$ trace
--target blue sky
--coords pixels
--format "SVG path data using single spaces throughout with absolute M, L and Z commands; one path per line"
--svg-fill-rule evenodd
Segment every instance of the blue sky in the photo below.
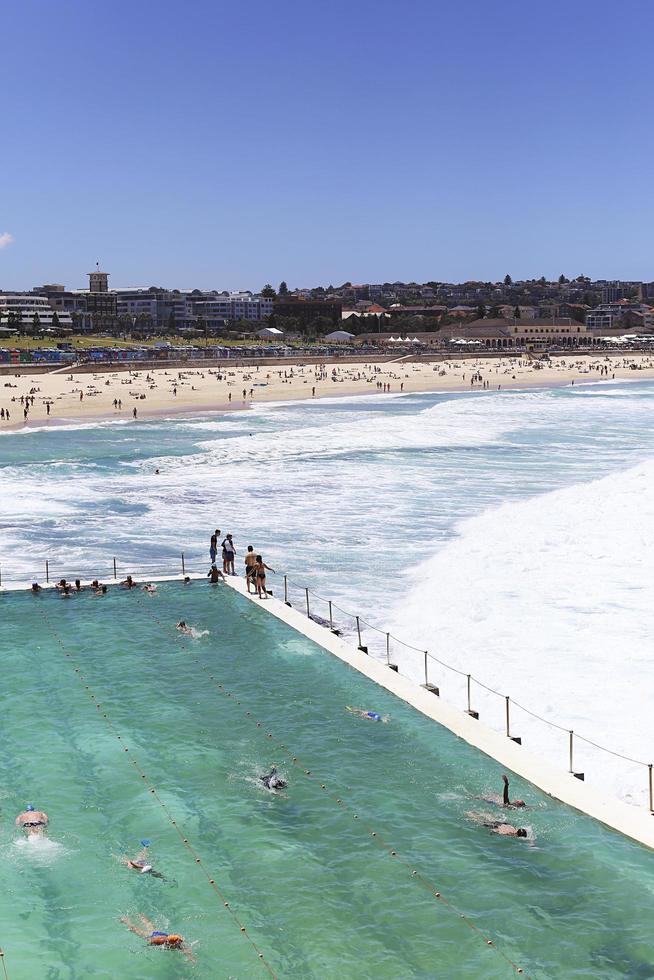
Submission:
M 0 239 L 0 288 L 22 288 L 56 280 L 78 288 L 98 258 L 114 286 L 151 285 L 256 289 L 285 278 L 291 287 L 345 281 L 496 279 L 508 272 L 515 278 L 559 275 L 654 279 L 651 96 L 651 40 L 654 12 L 651 2 L 477 0 L 344 2 L 163 0 L 93 4 L 25 1 L 5 7 L 0 162 L 0 231 L 14 240 Z

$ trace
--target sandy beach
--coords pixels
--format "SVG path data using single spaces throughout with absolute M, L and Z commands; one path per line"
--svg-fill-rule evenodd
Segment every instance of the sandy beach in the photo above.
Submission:
M 534 386 L 586 383 L 595 381 L 654 378 L 654 360 L 647 354 L 601 354 L 551 358 L 549 363 L 522 357 L 504 357 L 416 362 L 400 360 L 380 362 L 290 365 L 268 364 L 256 366 L 176 369 L 166 368 L 144 371 L 53 372 L 49 374 L 4 375 L 0 377 L 0 432 L 55 423 L 103 419 L 140 419 L 175 414 L 241 410 L 261 402 L 368 394 L 506 389 Z

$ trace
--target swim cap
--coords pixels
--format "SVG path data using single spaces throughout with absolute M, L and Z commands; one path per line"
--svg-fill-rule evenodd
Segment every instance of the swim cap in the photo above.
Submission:
M 151 843 L 152 842 L 148 839 L 142 839 L 140 842 L 143 847 L 149 847 Z
M 34 810 L 34 806 L 31 804 L 27 804 L 26 807 L 26 811 L 33 812 Z

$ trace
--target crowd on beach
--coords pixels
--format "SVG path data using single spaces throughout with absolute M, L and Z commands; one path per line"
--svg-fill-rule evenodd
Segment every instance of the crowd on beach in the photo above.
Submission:
M 241 410 L 259 402 L 377 393 L 386 394 L 474 389 L 495 390 L 515 387 L 632 377 L 635 370 L 654 378 L 654 359 L 648 354 L 612 355 L 604 353 L 565 357 L 554 355 L 547 359 L 523 354 L 440 358 L 436 360 L 413 360 L 401 357 L 377 361 L 248 365 L 207 368 L 161 369 L 65 373 L 59 372 L 3 375 L 7 380 L 0 382 L 0 427 L 9 428 L 83 418 L 134 420 L 147 416 L 194 411 Z

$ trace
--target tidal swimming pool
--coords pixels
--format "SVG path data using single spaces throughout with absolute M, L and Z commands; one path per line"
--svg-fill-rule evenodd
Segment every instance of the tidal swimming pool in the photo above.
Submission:
M 533 805 L 529 812 L 512 820 L 529 826 L 535 841 L 497 838 L 465 816 L 494 810 L 476 797 L 500 792 L 500 767 L 233 591 L 197 583 L 159 585 L 156 596 L 111 589 L 105 597 L 1 594 L 3 683 L 0 767 L 0 938 L 9 980 L 270 976 L 301 978 L 496 978 L 515 975 L 510 959 L 532 977 L 653 977 L 654 961 L 650 935 L 654 898 L 652 854 L 513 778 L 511 791 Z M 195 966 L 176 952 L 150 948 L 120 923 L 120 916 L 143 913 L 161 930 L 181 933 L 194 946 Z M 47 841 L 25 843 L 13 823 L 27 802 L 47 811 L 51 821 Z M 119 857 L 137 853 L 141 838 L 151 839 L 152 861 L 166 880 L 135 873 L 120 864 Z M 290 783 L 280 796 L 261 788 L 256 776 L 274 762 Z M 350 704 L 388 715 L 387 724 L 364 721 L 345 710 Z M 186 639 L 174 629 L 181 618 L 205 635 Z

